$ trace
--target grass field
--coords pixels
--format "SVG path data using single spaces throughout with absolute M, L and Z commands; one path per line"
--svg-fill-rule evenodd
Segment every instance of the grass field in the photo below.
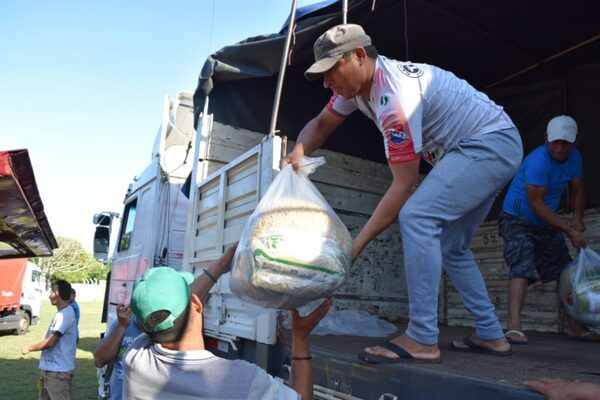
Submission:
M 38 395 L 35 383 L 39 375 L 38 364 L 41 352 L 33 352 L 23 357 L 20 351 L 22 345 L 36 343 L 42 340 L 53 317 L 56 312 L 56 308 L 50 304 L 49 300 L 45 299 L 42 305 L 41 320 L 38 325 L 32 326 L 27 334 L 22 336 L 11 335 L 5 332 L 0 333 L 0 398 L 4 400 L 24 400 L 37 399 Z M 80 339 L 76 355 L 76 368 L 73 382 L 72 399 L 77 400 L 97 399 L 96 369 L 93 360 L 92 350 L 101 332 L 105 331 L 105 324 L 100 322 L 102 303 L 98 302 L 79 302 L 81 310 L 81 318 L 79 326 Z

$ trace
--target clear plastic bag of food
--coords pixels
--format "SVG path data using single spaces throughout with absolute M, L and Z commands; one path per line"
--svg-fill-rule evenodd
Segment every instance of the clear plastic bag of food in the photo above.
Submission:
M 591 329 L 596 331 L 600 331 L 600 255 L 588 247 L 581 249 L 578 257 L 568 266 L 562 271 L 560 282 L 560 296 L 562 301 L 570 315 L 576 320 Z
M 346 227 L 307 176 L 325 162 L 324 157 L 312 158 L 304 157 L 297 172 L 289 165 L 285 166 L 276 177 L 248 220 L 237 248 L 231 272 L 230 287 L 233 293 L 246 300 L 266 307 L 287 309 L 297 307 L 316 299 L 328 296 L 344 283 L 351 264 L 352 238 Z

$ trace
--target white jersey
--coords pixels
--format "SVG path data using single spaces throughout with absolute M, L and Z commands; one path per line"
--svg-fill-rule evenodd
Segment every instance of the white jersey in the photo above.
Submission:
M 508 115 L 485 94 L 476 90 L 464 80 L 458 78 L 452 73 L 430 65 L 396 61 L 379 55 L 376 61 L 369 101 L 361 96 L 348 100 L 334 94 L 326 108 L 343 117 L 358 109 L 375 122 L 383 136 L 386 154 L 389 162 L 394 163 L 412 160 L 423 156 L 429 163 L 433 164 L 442 157 L 444 153 L 457 144 L 461 138 L 515 127 Z
M 53 333 L 59 336 L 58 342 L 54 346 L 42 351 L 39 363 L 39 370 L 58 372 L 72 372 L 75 368 L 76 346 L 77 346 L 78 330 L 75 313 L 72 307 L 67 306 L 56 313 L 46 333 L 46 339 Z

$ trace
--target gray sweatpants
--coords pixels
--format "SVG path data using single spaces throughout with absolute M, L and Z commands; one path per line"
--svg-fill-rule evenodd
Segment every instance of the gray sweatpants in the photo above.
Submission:
M 409 297 L 409 324 L 406 332 L 409 337 L 423 344 L 436 344 L 438 340 L 438 294 L 442 268 L 446 271 L 459 292 L 466 307 L 474 315 L 476 322 L 476 336 L 487 341 L 503 337 L 503 332 L 488 294 L 481 274 L 470 248 L 474 234 L 487 215 L 495 199 L 504 186 L 515 174 L 521 162 L 523 154 L 520 136 L 515 128 L 463 138 L 454 148 L 449 149 L 402 208 L 399 216 Z

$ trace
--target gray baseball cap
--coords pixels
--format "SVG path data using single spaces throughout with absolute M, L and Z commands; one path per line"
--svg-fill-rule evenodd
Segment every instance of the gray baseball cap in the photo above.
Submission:
M 333 67 L 336 63 L 345 53 L 353 50 L 359 47 L 365 47 L 372 44 L 371 39 L 365 32 L 361 26 L 354 24 L 342 24 L 329 29 L 316 40 L 313 47 L 315 62 L 306 71 L 304 75 L 306 79 L 313 81 L 319 79 L 323 73 Z

